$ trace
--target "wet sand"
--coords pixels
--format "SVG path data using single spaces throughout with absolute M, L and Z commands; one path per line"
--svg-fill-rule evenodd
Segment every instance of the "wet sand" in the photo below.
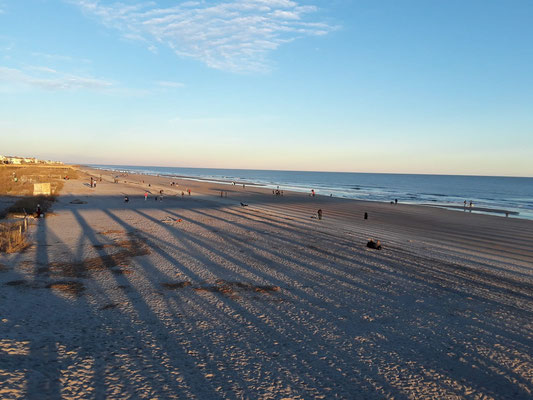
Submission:
M 283 198 L 264 188 L 136 175 L 123 176 L 114 184 L 112 173 L 86 170 L 102 181 L 90 189 L 88 176 L 67 182 L 51 216 L 34 223 L 32 233 L 33 247 L 22 253 L 0 256 L 0 397 L 8 398 L 422 398 L 531 398 L 533 389 L 533 221 L 467 213 L 431 207 L 356 201 L 285 192 Z M 381 252 L 365 247 L 368 237 L 383 241 Z M 323 220 L 316 219 L 316 210 L 323 209 Z M 163 201 L 153 199 L 163 189 Z M 145 202 L 145 190 L 152 192 Z

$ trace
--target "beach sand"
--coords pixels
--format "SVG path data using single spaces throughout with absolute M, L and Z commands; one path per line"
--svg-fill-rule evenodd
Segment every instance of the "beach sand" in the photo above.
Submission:
M 0 256 L 0 398 L 196 398 L 200 399 L 421 398 L 531 398 L 533 394 L 533 221 L 411 205 L 356 201 L 286 192 L 282 198 L 265 188 L 136 175 L 121 176 L 114 184 L 112 172 L 86 170 L 79 180 L 67 180 L 51 216 L 33 222 L 30 248 L 21 253 Z M 366 248 L 368 238 L 381 239 L 382 251 Z M 98 179 L 96 188 L 88 188 L 89 172 Z M 323 210 L 323 220 L 316 219 L 316 210 Z M 153 199 L 163 189 L 163 201 Z M 153 192 L 144 200 L 145 190 Z

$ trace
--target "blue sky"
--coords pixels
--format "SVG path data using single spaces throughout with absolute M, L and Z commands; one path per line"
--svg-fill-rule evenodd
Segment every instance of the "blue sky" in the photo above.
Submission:
M 240 0 L 226 1 L 122 0 L 0 0 L 0 153 L 60 159 L 67 162 L 238 168 L 533 176 L 533 1 L 507 1 L 392 0 L 344 1 Z

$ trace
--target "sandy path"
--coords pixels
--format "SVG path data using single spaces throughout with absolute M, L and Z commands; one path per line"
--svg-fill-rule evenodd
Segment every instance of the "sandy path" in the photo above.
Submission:
M 77 181 L 68 181 L 52 215 L 34 225 L 34 247 L 21 254 L 0 257 L 0 397 L 5 398 L 458 398 L 531 398 L 533 389 L 533 331 L 532 222 L 422 207 L 348 201 L 289 193 L 281 198 L 259 188 L 245 188 L 179 180 L 177 189 L 162 178 L 129 176 L 115 185 L 106 174 L 94 190 Z M 386 247 L 378 253 L 363 246 L 369 236 L 382 239 Z M 163 202 L 141 198 L 148 183 L 152 192 L 165 191 Z M 319 207 L 325 211 L 323 221 L 309 218 Z M 192 195 L 181 198 L 181 189 L 191 187 Z M 216 197 L 222 188 L 228 189 L 228 198 Z M 123 193 L 131 196 L 128 205 L 123 202 Z M 368 221 L 361 219 L 365 211 L 371 215 Z

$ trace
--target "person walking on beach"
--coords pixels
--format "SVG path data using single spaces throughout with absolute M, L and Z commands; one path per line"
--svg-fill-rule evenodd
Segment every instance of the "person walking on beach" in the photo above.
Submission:
M 43 214 L 40 204 L 37 204 L 36 211 L 36 217 L 40 219 Z
M 322 220 L 322 211 L 320 208 L 317 212 L 318 216 L 318 219 L 321 220 Z
M 145 190 L 144 199 L 146 201 L 148 196 L 148 192 L 146 191 Z
M 189 197 L 191 195 L 191 191 L 189 188 L 187 190 L 188 192 Z

